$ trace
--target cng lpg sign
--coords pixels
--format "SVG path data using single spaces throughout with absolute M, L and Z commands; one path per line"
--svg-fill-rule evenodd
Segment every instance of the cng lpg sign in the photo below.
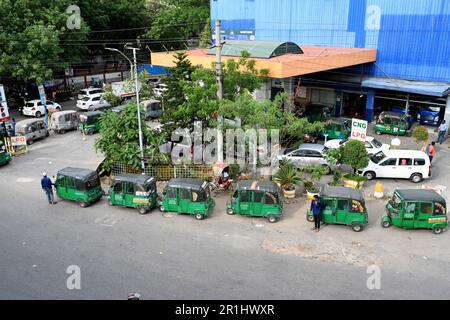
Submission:
M 368 126 L 368 122 L 364 120 L 356 119 L 352 119 L 351 139 L 360 141 L 365 142 L 366 138 L 367 130 Z

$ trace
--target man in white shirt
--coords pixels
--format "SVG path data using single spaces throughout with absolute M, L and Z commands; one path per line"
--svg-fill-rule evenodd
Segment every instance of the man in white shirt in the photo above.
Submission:
M 438 140 L 437 140 L 442 146 L 442 144 L 445 140 L 446 135 L 448 128 L 449 128 L 447 123 L 444 119 L 439 127 Z

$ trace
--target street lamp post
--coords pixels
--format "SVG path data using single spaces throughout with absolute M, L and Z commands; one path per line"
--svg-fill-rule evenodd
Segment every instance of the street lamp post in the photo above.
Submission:
M 120 54 L 121 55 L 130 63 L 130 76 L 132 79 L 134 75 L 133 68 L 133 62 L 123 53 L 119 50 L 115 48 L 111 48 L 107 47 L 105 49 L 109 51 L 115 52 Z
M 140 155 L 142 174 L 146 173 L 145 172 L 144 150 L 143 149 L 143 134 L 142 129 L 140 109 L 139 90 L 139 86 L 137 70 L 137 63 L 136 52 L 139 48 L 130 47 L 127 43 L 124 49 L 129 49 L 133 51 L 133 59 L 134 63 L 123 53 L 117 49 L 113 48 L 105 48 L 108 50 L 116 52 L 120 54 L 126 58 L 130 62 L 131 66 L 132 71 L 134 66 L 134 73 L 131 71 L 132 75 L 134 75 L 135 85 L 136 98 L 137 110 L 138 123 L 139 137 L 139 141 Z

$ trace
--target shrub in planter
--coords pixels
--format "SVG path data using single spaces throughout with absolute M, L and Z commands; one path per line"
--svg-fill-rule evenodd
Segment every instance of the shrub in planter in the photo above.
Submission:
M 429 137 L 428 130 L 426 127 L 422 126 L 418 126 L 413 130 L 412 135 L 419 147 L 420 149 L 420 145 L 426 146 L 426 142 L 428 141 Z
M 320 181 L 321 177 L 325 174 L 327 173 L 325 168 L 323 166 L 319 165 L 315 166 L 309 165 L 310 166 L 303 167 L 301 170 L 302 174 L 302 178 L 301 179 L 306 190 L 308 199 L 312 199 L 313 196 L 319 192 L 319 188 L 320 187 L 316 186 L 316 182 Z
M 280 167 L 278 171 L 274 176 L 274 180 L 277 184 L 281 185 L 282 190 L 283 188 L 284 196 L 287 198 L 291 198 L 295 197 L 295 193 L 296 185 L 301 182 L 301 178 L 300 174 L 297 169 L 293 164 L 289 162 L 284 162 Z
M 369 160 L 369 156 L 367 152 L 363 143 L 356 140 L 352 140 L 340 147 L 341 162 L 352 167 L 352 173 L 350 174 L 344 175 L 344 185 L 351 187 L 360 188 L 363 182 L 367 179 L 358 175 L 357 170 L 367 167 Z

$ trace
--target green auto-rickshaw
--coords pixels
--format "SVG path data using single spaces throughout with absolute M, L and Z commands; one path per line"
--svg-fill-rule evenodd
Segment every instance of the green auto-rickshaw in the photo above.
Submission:
M 272 181 L 264 181 L 244 180 L 238 182 L 236 189 L 230 200 L 227 204 L 227 213 L 230 215 L 237 214 L 249 216 L 266 217 L 269 222 L 273 223 L 279 220 L 282 214 L 283 200 L 281 193 L 277 184 Z
M 384 228 L 388 228 L 392 225 L 406 229 L 430 229 L 436 234 L 442 233 L 444 229 L 448 227 L 448 218 L 446 212 L 446 202 L 444 198 L 436 192 L 432 190 L 422 189 L 399 189 L 394 192 L 393 198 L 386 204 L 387 215 L 383 217 L 381 223 Z
M 201 220 L 210 215 L 214 209 L 215 203 L 210 194 L 210 189 L 207 182 L 199 179 L 187 178 L 174 178 L 168 182 L 162 194 L 162 198 L 159 202 L 159 208 L 161 212 L 175 212 L 181 214 L 183 213 L 193 215 L 197 220 Z
M 123 174 L 114 177 L 108 196 L 108 202 L 111 206 L 115 205 L 119 206 L 136 208 L 140 214 L 144 214 L 156 206 L 157 202 L 157 196 L 156 179 L 147 175 L 133 174 Z
M 355 232 L 360 232 L 368 222 L 368 216 L 363 195 L 361 190 L 345 187 L 323 186 L 320 191 L 319 196 L 322 207 L 321 222 L 328 224 L 338 224 L 351 226 Z M 315 220 L 309 209 L 307 212 L 307 220 L 311 222 Z
M 382 112 L 378 117 L 376 124 L 374 129 L 377 134 L 387 134 L 404 136 L 405 135 L 410 135 L 410 126 L 406 115 L 394 112 Z
M 100 118 L 103 114 L 103 112 L 99 111 L 89 111 L 91 112 L 87 112 L 80 114 L 79 119 L 79 127 L 81 132 L 85 134 L 91 135 L 99 131 L 101 126 L 101 123 Z
M 0 140 L 0 165 L 5 165 L 9 163 L 11 159 L 11 157 L 9 153 L 7 152 L 6 147 L 3 141 Z
M 58 171 L 55 184 L 56 194 L 62 199 L 74 201 L 78 202 L 81 207 L 86 207 L 100 199 L 103 195 L 103 190 L 102 190 L 99 177 L 95 171 L 81 168 L 68 167 Z
M 337 139 L 338 139 L 342 140 L 348 138 L 351 132 L 351 129 L 349 125 L 349 121 L 347 120 L 334 120 L 325 124 L 324 131 L 322 135 L 327 137 L 328 140 Z

